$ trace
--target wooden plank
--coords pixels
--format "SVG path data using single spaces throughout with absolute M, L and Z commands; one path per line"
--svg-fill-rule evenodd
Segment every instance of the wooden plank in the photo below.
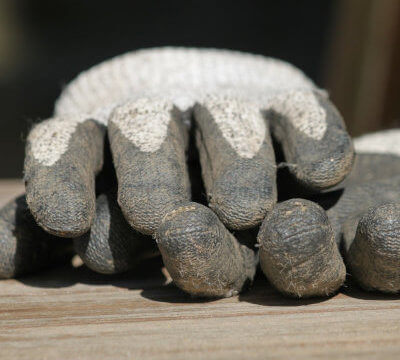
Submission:
M 361 359 L 400 359 L 400 297 L 365 293 L 350 285 L 333 298 L 297 301 L 283 298 L 260 276 L 251 290 L 238 297 L 213 301 L 194 301 L 171 285 L 166 285 L 160 263 L 154 260 L 140 266 L 135 272 L 118 276 L 98 275 L 81 266 L 66 265 L 58 268 L 17 280 L 2 281 L 0 295 L 0 359 L 11 359 L 249 359 L 273 359 L 280 358 L 303 359 L 340 359 L 344 358 Z M 19 193 L 20 187 L 0 182 L 0 198 L 7 188 Z

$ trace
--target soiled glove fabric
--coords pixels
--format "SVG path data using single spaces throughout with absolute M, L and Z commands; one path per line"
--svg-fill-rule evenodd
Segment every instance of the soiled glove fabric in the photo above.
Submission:
M 284 294 L 297 297 L 319 296 L 333 294 L 343 283 L 346 275 L 344 263 L 339 253 L 341 249 L 349 272 L 357 283 L 365 289 L 397 294 L 400 290 L 400 154 L 400 130 L 390 130 L 371 134 L 355 139 L 356 158 L 353 170 L 343 184 L 332 191 L 312 197 L 315 202 L 303 199 L 293 199 L 279 203 L 266 217 L 258 235 L 261 268 L 271 283 Z
M 257 260 L 254 250 L 227 229 L 240 232 L 258 226 L 268 214 L 267 221 L 283 204 L 273 209 L 277 199 L 275 157 L 269 130 L 282 148 L 288 170 L 297 183 L 311 191 L 318 192 L 339 184 L 350 171 L 353 160 L 353 147 L 341 117 L 324 92 L 316 87 L 303 73 L 289 64 L 275 59 L 229 51 L 202 49 L 163 48 L 132 52 L 103 63 L 80 75 L 66 88 L 57 102 L 54 117 L 35 126 L 28 137 L 25 164 L 26 201 L 37 224 L 48 233 L 59 237 L 74 238 L 74 248 L 89 267 L 99 272 L 112 273 L 128 270 L 140 255 L 152 250 L 151 236 L 155 237 L 166 267 L 177 285 L 195 296 L 228 296 L 238 293 L 254 276 Z M 186 158 L 190 124 L 194 130 L 209 207 L 191 201 L 191 186 Z M 96 198 L 95 176 L 102 170 L 106 131 L 109 140 L 118 183 L 117 201 L 112 190 Z M 0 231 L 9 234 L 4 241 L 15 242 L 13 222 L 7 221 Z M 329 277 L 327 289 L 336 288 L 344 270 L 337 268 L 338 276 Z M 325 253 L 341 259 L 329 239 L 330 250 Z M 293 202 L 288 211 L 297 211 L 298 205 Z M 17 275 L 18 271 L 1 274 L 5 276 Z M 332 230 L 327 226 L 325 237 Z M 312 241 L 305 246 L 314 247 Z

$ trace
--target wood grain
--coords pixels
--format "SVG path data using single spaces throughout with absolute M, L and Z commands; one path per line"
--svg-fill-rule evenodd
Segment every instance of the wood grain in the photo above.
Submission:
M 213 301 L 194 301 L 171 285 L 166 285 L 159 261 L 154 260 L 142 265 L 131 273 L 116 277 L 95 274 L 82 266 L 63 265 L 58 268 L 17 280 L 2 281 L 0 295 L 0 359 L 242 359 L 275 359 L 279 358 L 302 359 L 344 359 L 400 359 L 400 297 L 361 292 L 357 287 L 349 285 L 341 293 L 329 299 L 319 299 L 300 301 L 282 298 L 260 275 L 251 290 L 238 297 Z M 20 186 L 0 182 L 0 199 L 21 191 Z

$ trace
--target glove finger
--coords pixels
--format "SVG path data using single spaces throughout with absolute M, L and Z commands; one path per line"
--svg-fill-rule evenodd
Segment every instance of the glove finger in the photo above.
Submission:
M 132 268 L 141 260 L 157 253 L 156 245 L 151 237 L 143 235 L 132 229 L 125 219 L 117 203 L 117 198 L 116 191 L 111 191 L 99 196 L 96 201 L 96 215 L 92 226 L 89 232 L 74 240 L 74 248 L 76 252 L 81 258 L 85 265 L 94 271 L 105 274 L 112 274 L 124 272 Z
M 67 260 L 72 256 L 72 248 L 70 239 L 57 238 L 43 231 L 35 222 L 30 212 L 26 203 L 25 196 L 21 196 L 7 203 L 0 211 L 0 278 L 11 278 L 27 274 L 48 266 Z
M 344 224 L 350 219 L 354 219 L 354 224 L 358 223 L 358 219 L 370 208 L 391 202 L 400 202 L 400 194 L 398 190 L 400 183 L 400 176 L 390 178 L 371 182 L 350 185 L 338 192 L 334 192 L 332 195 L 328 193 L 322 196 L 320 200 L 316 199 L 326 210 L 334 231 L 337 244 L 341 246 L 342 236 L 342 229 Z M 356 225 L 353 230 L 353 236 L 355 233 Z
M 258 237 L 258 241 L 260 245 L 259 255 L 261 268 L 268 279 L 278 290 L 284 294 L 295 297 L 327 296 L 338 290 L 345 280 L 346 270 L 334 238 L 334 234 L 325 211 L 319 206 L 313 202 L 301 199 L 292 199 L 278 204 L 268 215 L 262 225 Z
M 389 293 L 396 293 L 400 291 L 400 209 L 400 203 L 387 203 L 379 206 L 370 208 L 369 211 L 362 215 L 360 220 L 356 219 L 352 219 L 345 224 L 343 232 L 344 244 L 346 261 L 349 266 L 352 276 L 361 286 L 367 290 L 376 290 Z
M 400 219 L 398 202 L 400 198 L 395 179 L 387 181 L 385 185 L 378 185 L 373 187 L 378 194 L 374 195 L 376 204 L 383 203 L 383 205 L 373 206 L 367 211 L 363 209 L 358 209 L 356 214 L 344 222 L 342 233 L 346 260 L 354 279 L 365 289 L 394 293 L 400 291 L 400 250 L 399 225 Z M 400 154 L 399 150 L 400 130 L 394 129 L 365 135 L 356 139 L 354 143 L 357 155 L 354 167 L 346 183 L 351 184 L 359 184 L 363 182 L 375 182 L 385 178 L 389 179 L 394 178 L 400 174 Z M 356 191 L 352 198 L 359 195 Z M 362 195 L 363 199 L 369 195 Z M 394 201 L 398 203 L 392 203 L 386 201 Z M 364 192 L 371 193 L 370 189 Z M 357 204 L 361 203 L 358 198 Z
M 398 190 L 400 185 L 400 175 L 392 178 L 370 182 L 351 185 L 345 188 L 340 198 L 327 212 L 336 234 L 336 240 L 338 244 L 342 242 L 342 247 L 345 252 L 347 261 L 356 280 L 366 289 L 388 292 L 396 292 L 400 290 L 400 284 L 398 266 L 400 261 L 398 228 L 399 222 L 398 204 L 400 200 L 400 194 Z
M 185 151 L 187 140 L 187 131 L 182 121 L 180 111 L 168 102 L 161 100 L 140 99 L 136 101 L 127 103 L 115 110 L 112 115 L 109 124 L 109 138 L 118 180 L 118 202 L 126 219 L 134 229 L 144 234 L 153 234 L 157 228 L 161 220 L 169 208 L 186 201 L 190 200 L 190 186 L 185 157 Z
M 246 285 L 252 281 L 255 273 L 257 260 L 254 251 L 248 247 L 239 243 L 235 238 L 223 225 L 213 211 L 202 205 L 195 203 L 188 203 L 172 210 L 164 218 L 156 234 L 156 239 L 166 267 L 176 285 L 191 295 L 205 297 L 228 297 L 238 294 Z
M 347 178 L 344 185 L 363 182 L 369 182 L 400 175 L 400 129 L 391 129 L 364 135 L 354 139 L 354 146 L 356 153 L 355 161 L 351 172 Z
M 289 92 L 285 92 L 276 96 L 270 101 L 266 115 L 270 122 L 272 134 L 282 148 L 288 168 L 299 183 L 307 188 L 318 191 L 335 185 L 344 179 L 351 169 L 354 153 L 351 139 L 347 132 L 343 121 L 340 115 L 328 98 L 319 92 L 308 90 L 294 90 Z
M 275 159 L 268 128 L 259 109 L 254 104 L 232 98 L 210 96 L 205 99 L 202 104 L 196 104 L 194 108 L 194 115 L 197 127 L 196 141 L 199 151 L 203 177 L 210 207 L 227 227 L 233 229 L 247 229 L 259 224 L 276 201 L 276 172 Z
M 95 209 L 95 175 L 101 170 L 103 159 L 104 131 L 103 126 L 94 121 L 82 116 L 71 115 L 52 119 L 43 122 L 34 127 L 28 136 L 24 168 L 26 189 L 26 199 L 33 216 L 39 225 L 51 234 L 64 237 L 76 237 L 88 231 L 93 220 Z

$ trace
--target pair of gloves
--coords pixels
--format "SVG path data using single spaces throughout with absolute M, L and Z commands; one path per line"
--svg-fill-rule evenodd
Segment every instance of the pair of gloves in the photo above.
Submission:
M 258 262 L 269 281 L 282 293 L 296 297 L 325 296 L 333 293 L 345 282 L 346 264 L 353 277 L 365 289 L 393 293 L 400 291 L 400 131 L 395 130 L 364 136 L 354 141 L 357 156 L 342 119 L 326 93 L 292 65 L 276 59 L 236 52 L 210 49 L 159 48 L 132 52 L 103 63 L 81 74 L 66 87 L 56 104 L 54 117 L 35 126 L 28 135 L 24 171 L 26 194 L 0 209 L 0 277 L 7 278 L 19 276 L 58 262 L 76 252 L 87 266 L 97 272 L 111 274 L 129 270 L 142 259 L 160 252 L 167 270 L 178 287 L 195 296 L 224 297 L 237 294 L 253 280 Z

